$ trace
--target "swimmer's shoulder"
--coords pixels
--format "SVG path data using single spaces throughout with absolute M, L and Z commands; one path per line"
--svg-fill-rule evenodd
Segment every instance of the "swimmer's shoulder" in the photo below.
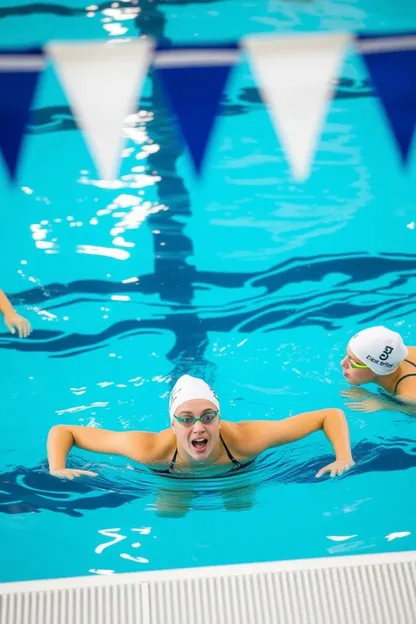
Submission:
M 322 410 L 314 412 L 308 412 L 286 419 L 276 421 L 266 420 L 253 420 L 241 421 L 237 423 L 226 422 L 222 421 L 222 427 L 221 432 L 227 444 L 237 456 L 249 459 L 258 455 L 269 448 L 280 445 L 299 438 L 299 432 L 306 427 L 310 429 L 309 421 L 316 422 L 317 418 L 322 418 L 321 414 Z
M 225 436 L 233 440 L 240 437 L 242 435 L 240 426 L 240 422 L 236 423 L 231 421 L 221 420 L 221 425 L 220 432 L 223 437 Z
M 135 431 L 128 432 L 126 443 L 125 454 L 133 460 L 139 463 L 148 464 L 169 463 L 170 459 L 176 448 L 176 439 L 171 429 L 166 429 L 156 433 L 151 432 Z
M 257 444 L 255 449 L 253 446 L 253 439 L 256 438 L 256 425 L 255 421 L 241 421 L 236 423 L 228 421 L 221 421 L 221 434 L 227 445 L 238 460 L 248 459 L 258 454 Z
M 260 426 L 261 427 L 263 421 L 253 421 L 251 420 L 235 422 L 221 420 L 221 432 L 231 436 L 233 438 L 240 440 L 247 438 L 248 435 L 254 431 Z
M 406 357 L 406 360 L 408 360 L 412 363 L 416 364 L 416 346 L 409 346 L 408 349 L 408 353 Z
M 405 361 L 401 363 L 399 379 L 395 380 L 394 387 L 388 389 L 398 398 L 404 402 L 412 401 L 413 403 L 416 399 L 416 347 L 408 347 L 408 353 Z

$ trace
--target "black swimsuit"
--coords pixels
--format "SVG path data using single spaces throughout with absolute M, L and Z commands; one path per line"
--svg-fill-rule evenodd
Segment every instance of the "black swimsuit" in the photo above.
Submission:
M 397 387 L 402 380 L 409 377 L 416 377 L 416 373 L 408 373 L 399 378 L 399 380 L 397 381 L 393 392 L 396 393 Z M 416 368 L 416 364 L 410 361 L 405 359 L 404 361 L 412 365 Z
M 228 474 L 233 473 L 250 465 L 254 462 L 256 458 L 251 459 L 246 462 L 242 463 L 235 459 L 231 452 L 227 446 L 223 438 L 220 433 L 220 439 L 223 445 L 227 455 L 233 465 L 231 469 L 228 472 L 214 475 L 211 476 L 211 478 L 218 477 L 222 477 Z M 152 471 L 158 474 L 169 475 L 175 475 L 174 469 L 178 454 L 178 449 L 176 449 L 172 457 L 169 467 L 165 469 L 157 469 L 151 468 Z
M 408 377 L 416 377 L 416 373 L 407 373 L 398 379 L 396 383 L 392 394 L 382 388 L 380 389 L 380 393 L 385 397 L 391 401 L 400 405 L 407 405 L 395 395 L 398 386 L 402 380 Z M 416 364 L 408 360 L 403 360 L 412 365 L 416 368 Z

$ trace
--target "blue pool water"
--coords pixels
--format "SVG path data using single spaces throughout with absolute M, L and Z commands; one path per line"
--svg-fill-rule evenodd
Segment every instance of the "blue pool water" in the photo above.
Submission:
M 308 183 L 294 184 L 247 65 L 243 61 L 231 80 L 202 183 L 197 187 L 158 90 L 149 81 L 137 115 L 126 122 L 127 141 L 118 188 L 101 183 L 53 70 L 47 66 L 34 105 L 17 187 L 11 190 L 1 169 L 2 224 L 1 233 L 2 264 L 0 286 L 35 327 L 31 337 L 23 342 L 0 330 L 2 417 L 0 425 L 0 581 L 5 581 L 416 549 L 416 423 L 399 412 L 360 413 L 347 411 L 357 468 L 338 480 L 314 480 L 316 470 L 330 461 L 330 447 L 322 434 L 263 456 L 248 474 L 191 484 L 156 477 L 118 458 L 95 456 L 79 451 L 72 455 L 72 466 L 90 466 L 99 473 L 98 479 L 61 482 L 47 474 L 45 443 L 49 428 L 56 423 L 73 423 L 107 428 L 157 430 L 168 426 L 167 399 L 172 380 L 185 371 L 203 376 L 216 386 L 225 419 L 278 419 L 302 411 L 344 404 L 339 392 L 346 386 L 338 368 L 347 340 L 358 328 L 381 323 L 399 331 L 410 345 L 415 342 L 415 166 L 404 176 L 392 141 L 360 60 L 351 52 L 344 63 Z M 329 0 L 323 3 L 282 0 L 199 2 L 160 0 L 81 6 L 80 2 L 26 4 L 11 0 L 0 11 L 0 38 L 4 45 L 21 46 L 56 39 L 121 38 L 145 34 L 179 41 L 234 39 L 248 33 L 279 31 L 408 29 L 416 25 L 411 9 L 380 0 Z M 156 514 L 158 500 L 185 501 L 190 510 L 181 517 L 165 518 Z

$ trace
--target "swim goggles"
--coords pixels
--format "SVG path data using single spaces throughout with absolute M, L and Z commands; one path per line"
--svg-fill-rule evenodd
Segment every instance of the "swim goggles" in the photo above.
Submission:
M 359 364 L 353 360 L 352 359 L 352 358 L 348 356 L 349 361 L 352 368 L 357 369 L 365 369 L 369 368 L 367 365 L 363 364 Z
M 219 414 L 219 411 L 211 410 L 203 413 L 199 418 L 189 415 L 181 417 L 174 415 L 174 417 L 178 422 L 186 427 L 193 426 L 197 421 L 201 421 L 203 425 L 208 425 L 212 423 L 216 419 Z

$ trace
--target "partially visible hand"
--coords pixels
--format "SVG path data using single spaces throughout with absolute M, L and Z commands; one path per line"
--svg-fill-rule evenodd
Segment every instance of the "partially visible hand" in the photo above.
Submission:
M 350 409 L 355 411 L 368 412 L 374 412 L 382 410 L 387 409 L 386 403 L 376 398 L 370 398 L 362 400 L 344 404 Z
M 355 400 L 372 397 L 375 395 L 367 390 L 359 388 L 352 388 L 350 389 L 341 391 L 340 394 L 345 397 L 348 398 Z
M 75 478 L 85 476 L 94 477 L 99 476 L 95 473 L 90 471 L 74 469 L 70 469 L 64 468 L 66 469 L 50 470 L 50 474 L 56 477 L 63 479 L 67 479 L 72 480 Z
M 351 458 L 347 460 L 337 460 L 320 469 L 314 477 L 319 478 L 326 473 L 330 473 L 330 477 L 333 477 L 341 475 L 345 472 L 355 464 L 354 460 Z
M 28 336 L 31 332 L 31 326 L 28 320 L 13 311 L 13 312 L 5 315 L 4 320 L 6 325 L 11 333 L 15 334 L 17 329 L 18 334 L 20 338 L 24 338 Z

